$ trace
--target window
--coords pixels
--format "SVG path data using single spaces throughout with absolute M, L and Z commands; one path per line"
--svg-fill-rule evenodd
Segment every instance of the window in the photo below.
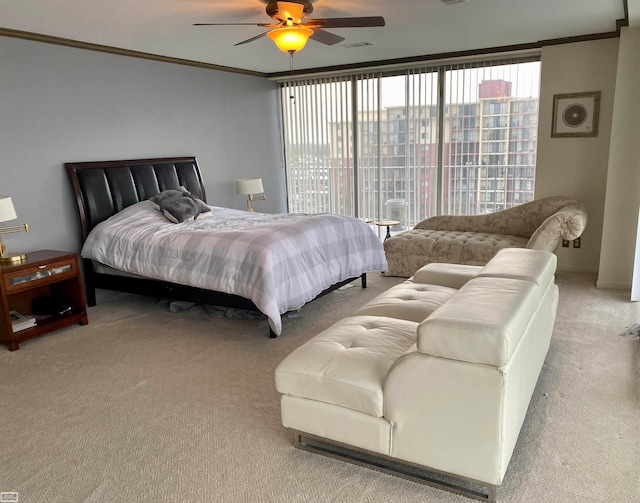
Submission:
M 474 214 L 501 210 L 533 199 L 537 137 L 539 74 L 540 66 L 537 55 L 520 59 L 413 68 L 396 74 L 374 73 L 283 82 L 282 100 L 289 211 L 310 213 L 327 212 L 378 219 L 403 217 L 401 227 L 407 228 L 434 214 Z M 327 181 L 321 193 L 311 181 L 320 178 Z M 437 102 L 439 95 L 444 97 L 444 103 Z

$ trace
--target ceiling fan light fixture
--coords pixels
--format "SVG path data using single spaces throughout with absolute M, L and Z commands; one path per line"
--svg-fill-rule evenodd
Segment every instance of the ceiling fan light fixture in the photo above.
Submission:
M 281 28 L 275 29 L 268 32 L 267 35 L 273 41 L 280 50 L 291 54 L 302 49 L 305 45 L 309 37 L 314 33 L 312 29 L 298 26 L 286 26 Z

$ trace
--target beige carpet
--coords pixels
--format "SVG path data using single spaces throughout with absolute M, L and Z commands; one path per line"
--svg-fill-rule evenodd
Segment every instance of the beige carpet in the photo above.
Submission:
M 112 295 L 89 311 L 89 325 L 71 327 L 27 343 L 14 353 L 0 347 L 0 492 L 18 492 L 20 503 L 98 502 L 466 502 L 470 499 L 293 448 L 291 435 L 279 423 L 279 396 L 274 387 L 274 368 L 291 350 L 399 280 L 371 273 L 366 291 L 358 286 L 333 293 L 303 308 L 299 318 L 285 318 L 283 335 L 274 340 L 267 338 L 266 319 L 222 318 L 200 307 L 187 312 L 171 313 L 166 301 L 122 294 Z M 640 502 L 640 340 L 620 335 L 640 320 L 640 304 L 628 302 L 628 292 L 595 289 L 589 275 L 559 274 L 560 306 L 551 348 L 504 482 L 497 494 L 502 502 Z

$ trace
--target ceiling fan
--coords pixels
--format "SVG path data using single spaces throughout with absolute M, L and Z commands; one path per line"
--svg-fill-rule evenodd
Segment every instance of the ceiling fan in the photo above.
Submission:
M 308 38 L 327 45 L 333 45 L 344 40 L 345 38 L 324 30 L 328 28 L 380 27 L 385 25 L 385 19 L 380 16 L 328 18 L 305 19 L 314 10 L 310 0 L 294 0 L 284 1 L 268 0 L 265 11 L 275 21 L 271 23 L 195 23 L 194 26 L 250 25 L 272 29 L 271 30 L 235 44 L 236 46 L 252 42 L 266 36 L 273 40 L 280 50 L 292 54 L 304 47 Z

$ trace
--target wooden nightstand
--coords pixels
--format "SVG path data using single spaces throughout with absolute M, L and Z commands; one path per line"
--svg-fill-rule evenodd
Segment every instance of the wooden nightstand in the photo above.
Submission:
M 0 311 L 0 343 L 7 345 L 10 351 L 19 349 L 20 343 L 75 323 L 86 325 L 88 321 L 85 297 L 78 257 L 76 253 L 46 250 L 27 253 L 26 260 L 18 263 L 0 263 L 1 280 L 0 285 L 1 300 Z M 37 325 L 13 333 L 10 311 L 14 310 L 24 315 L 36 317 Z M 34 299 L 44 300 L 49 309 L 43 309 L 47 312 L 34 313 Z M 64 306 L 70 308 L 61 314 L 55 310 L 63 311 Z

